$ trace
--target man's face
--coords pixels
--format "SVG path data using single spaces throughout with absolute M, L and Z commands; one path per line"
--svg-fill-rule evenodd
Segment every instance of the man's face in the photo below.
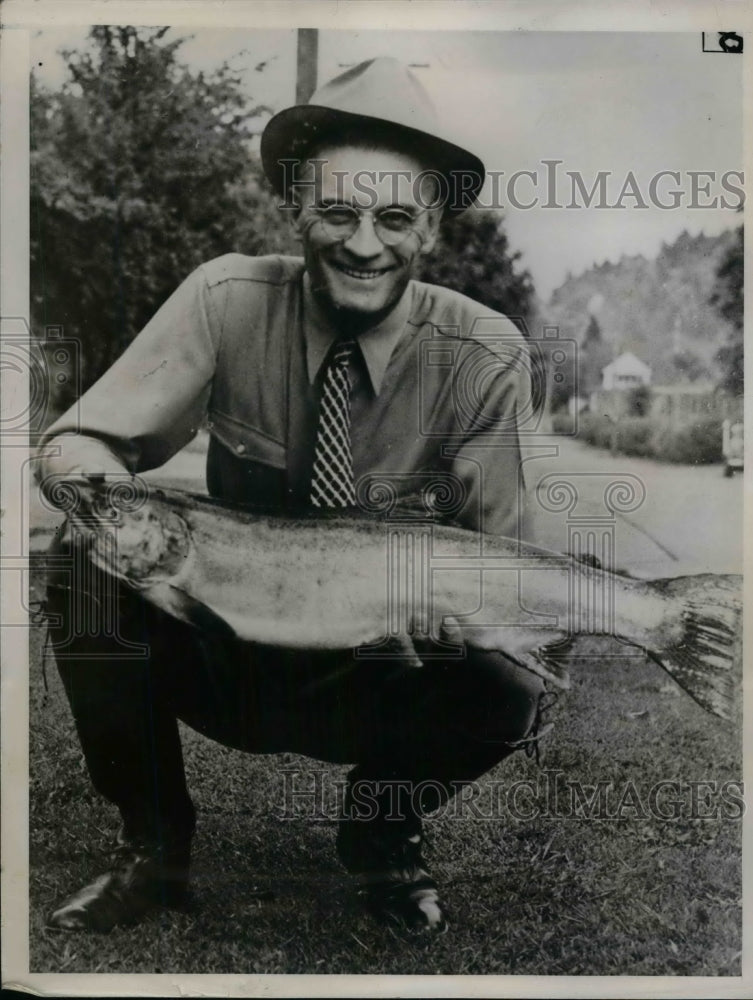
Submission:
M 315 167 L 308 163 L 303 176 L 314 183 L 298 190 L 300 210 L 296 225 L 303 243 L 303 254 L 315 295 L 326 308 L 345 312 L 367 323 L 371 317 L 376 321 L 398 302 L 413 273 L 418 258 L 434 246 L 440 219 L 440 208 L 427 208 L 432 190 L 429 180 L 419 189 L 411 182 L 423 169 L 413 157 L 392 151 L 351 146 L 333 146 L 318 151 L 315 159 L 325 162 Z M 356 229 L 348 233 L 348 210 L 358 209 Z

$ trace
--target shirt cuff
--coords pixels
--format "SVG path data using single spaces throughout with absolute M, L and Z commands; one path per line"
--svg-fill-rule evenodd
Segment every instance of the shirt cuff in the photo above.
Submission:
M 82 475 L 111 474 L 131 476 L 124 464 L 105 443 L 98 439 L 77 434 L 64 434 L 54 437 L 43 445 L 37 456 L 35 467 L 35 476 L 40 483 L 49 478 L 74 477 Z

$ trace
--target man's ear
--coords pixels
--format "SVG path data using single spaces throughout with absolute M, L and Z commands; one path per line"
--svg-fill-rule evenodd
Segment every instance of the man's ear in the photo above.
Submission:
M 292 195 L 289 194 L 284 204 L 279 206 L 279 210 L 282 214 L 294 240 L 301 241 L 302 237 L 300 226 L 301 206 L 293 199 Z
M 421 247 L 419 252 L 423 255 L 430 253 L 434 248 L 438 238 L 440 225 L 442 218 L 442 209 L 439 207 L 427 209 L 426 220 L 426 228 Z

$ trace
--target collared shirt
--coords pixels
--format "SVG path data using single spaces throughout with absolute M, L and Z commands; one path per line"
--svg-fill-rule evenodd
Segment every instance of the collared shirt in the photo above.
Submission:
M 46 432 L 47 452 L 58 456 L 42 460 L 42 474 L 128 471 L 136 473 L 162 465 L 206 424 L 210 433 L 206 483 L 212 496 L 287 510 L 307 503 L 317 426 L 321 374 L 330 347 L 338 335 L 316 303 L 301 259 L 276 256 L 253 258 L 231 253 L 198 267 L 172 295 L 114 365 Z M 412 280 L 397 305 L 380 324 L 358 337 L 359 350 L 351 372 L 351 439 L 358 503 L 365 510 L 380 511 L 400 497 L 432 496 L 435 508 L 463 525 L 492 533 L 518 534 L 524 491 L 519 430 L 535 422 L 531 400 L 529 357 L 523 337 L 511 321 L 461 294 Z

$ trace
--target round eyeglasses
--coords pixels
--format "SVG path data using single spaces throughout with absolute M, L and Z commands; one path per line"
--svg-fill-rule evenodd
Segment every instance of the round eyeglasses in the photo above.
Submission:
M 344 242 L 351 238 L 357 231 L 362 215 L 372 214 L 374 229 L 379 240 L 386 246 L 394 246 L 400 243 L 411 233 L 417 231 L 417 227 L 424 209 L 414 213 L 398 207 L 392 207 L 368 212 L 349 205 L 336 204 L 315 208 L 317 216 L 329 238 L 334 242 Z

